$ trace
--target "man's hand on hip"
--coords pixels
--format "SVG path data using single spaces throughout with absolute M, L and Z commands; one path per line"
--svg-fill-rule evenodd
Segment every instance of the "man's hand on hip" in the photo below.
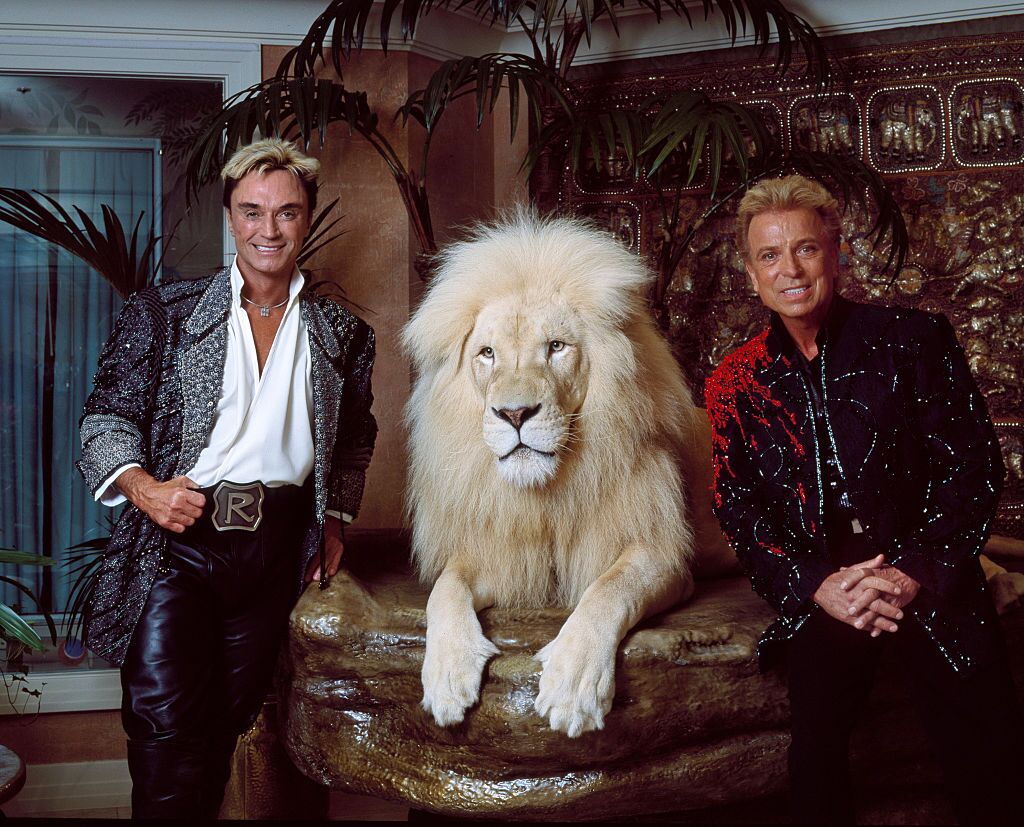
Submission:
M 324 535 L 326 571 L 328 578 L 337 573 L 344 550 L 341 522 L 338 518 L 328 515 L 325 520 L 325 526 Z M 305 582 L 309 583 L 320 579 L 320 558 L 317 554 L 310 562 L 306 572 Z
M 198 486 L 186 476 L 180 476 L 161 483 L 141 468 L 134 467 L 126 470 L 116 478 L 115 484 L 126 497 L 160 527 L 176 533 L 182 533 L 200 517 L 205 503 L 205 496 L 195 490 Z

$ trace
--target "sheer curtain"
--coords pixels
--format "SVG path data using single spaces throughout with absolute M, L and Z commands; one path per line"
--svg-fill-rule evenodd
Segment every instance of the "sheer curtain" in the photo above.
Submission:
M 109 533 L 110 510 L 95 503 L 73 465 L 79 454 L 78 419 L 91 387 L 98 357 L 122 301 L 104 279 L 79 260 L 0 221 L 0 476 L 0 546 L 53 557 L 59 562 L 48 572 L 34 567 L 19 567 L 15 576 L 42 597 L 48 610 L 63 610 L 70 582 L 61 563 L 71 545 Z M 102 226 L 100 204 L 111 205 L 129 232 L 140 212 L 145 212 L 141 232 L 158 221 L 158 142 L 152 140 L 47 138 L 16 139 L 0 135 L 0 186 L 44 191 L 68 209 L 77 205 Z M 14 587 L 5 586 L 0 598 L 30 614 L 36 608 Z

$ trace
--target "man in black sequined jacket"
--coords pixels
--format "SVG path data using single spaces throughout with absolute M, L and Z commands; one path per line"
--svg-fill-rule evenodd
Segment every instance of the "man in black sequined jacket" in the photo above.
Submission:
M 1013 743 L 1022 730 L 997 619 L 977 557 L 987 537 L 1005 473 L 993 427 L 950 323 L 940 315 L 850 303 L 835 293 L 840 223 L 835 200 L 817 184 L 794 176 L 759 184 L 742 200 L 736 237 L 754 287 L 771 313 L 770 328 L 729 355 L 706 383 L 706 402 L 713 429 L 714 507 L 722 527 L 759 593 L 780 615 L 762 637 L 758 650 L 763 668 L 783 653 L 788 664 L 793 734 L 789 765 L 794 814 L 800 823 L 850 821 L 856 804 L 847 784 L 849 732 L 870 686 L 880 647 L 895 644 L 920 679 L 925 721 L 948 778 L 959 820 L 1004 820 L 1013 810 L 1004 790 L 1012 790 Z

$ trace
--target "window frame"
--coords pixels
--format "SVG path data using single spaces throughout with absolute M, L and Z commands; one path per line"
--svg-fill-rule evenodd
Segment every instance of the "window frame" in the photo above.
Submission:
M 139 40 L 65 37 L 49 38 L 0 33 L 0 73 L 122 77 L 127 78 L 175 78 L 220 81 L 225 100 L 262 80 L 261 44 L 233 41 L 214 41 L 192 42 L 167 39 Z M 229 266 L 235 253 L 234 243 L 229 233 L 225 216 L 222 225 L 223 266 Z

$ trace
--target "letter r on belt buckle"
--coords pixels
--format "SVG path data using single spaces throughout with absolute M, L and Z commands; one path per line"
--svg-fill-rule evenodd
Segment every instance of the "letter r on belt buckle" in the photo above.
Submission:
M 216 530 L 221 532 L 234 530 L 255 531 L 260 525 L 262 518 L 262 506 L 264 498 L 264 490 L 262 484 L 258 482 L 243 484 L 224 481 L 217 486 L 213 494 L 214 507 L 211 519 Z

